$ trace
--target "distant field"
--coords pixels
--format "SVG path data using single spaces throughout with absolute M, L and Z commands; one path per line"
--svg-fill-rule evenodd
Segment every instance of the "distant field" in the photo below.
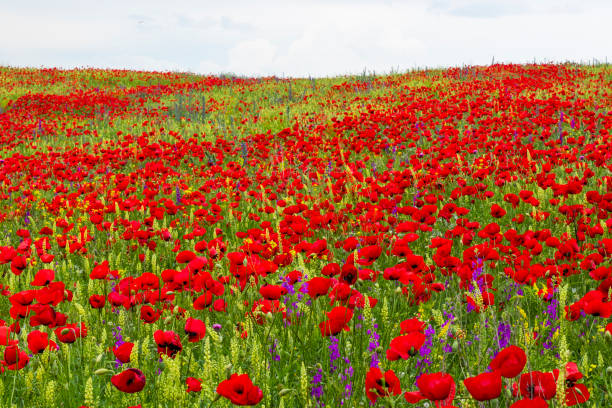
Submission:
M 205 77 L 186 73 L 0 68 L 0 407 L 219 407 L 248 404 L 269 407 L 515 407 L 612 406 L 612 74 L 610 66 L 566 65 L 501 65 L 316 79 Z

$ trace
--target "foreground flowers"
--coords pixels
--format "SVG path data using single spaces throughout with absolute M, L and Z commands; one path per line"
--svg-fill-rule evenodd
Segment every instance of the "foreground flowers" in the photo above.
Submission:
M 440 372 L 435 373 L 421 375 L 417 381 L 418 392 L 406 392 L 404 396 L 409 403 L 416 403 L 424 399 L 432 400 L 436 407 L 449 407 L 453 400 L 456 392 L 456 388 L 454 380 L 452 376 L 446 373 Z
M 502 389 L 502 375 L 497 371 L 487 373 L 483 373 L 476 376 L 467 378 L 463 381 L 471 396 L 478 401 L 485 401 L 495 399 L 499 397 Z
M 229 379 L 221 382 L 217 387 L 216 392 L 220 395 L 230 400 L 234 405 L 255 405 L 259 403 L 263 397 L 262 389 L 254 386 L 248 374 L 244 374 L 240 375 L 236 374 L 232 374 Z
M 612 116 L 605 102 L 610 93 L 607 69 L 568 65 L 496 66 L 329 80 L 218 78 L 166 73 L 0 69 L 0 305 L 0 405 L 52 406 L 208 406 L 241 404 L 294 407 L 353 407 L 361 404 L 435 406 L 510 406 L 601 405 L 610 391 L 609 375 L 612 304 L 612 178 L 610 174 Z M 561 366 L 568 353 L 577 361 Z
M 146 379 L 143 373 L 138 369 L 130 368 L 118 374 L 111 377 L 111 383 L 120 391 L 127 393 L 134 393 L 139 392 L 143 390 L 146 384 Z
M 366 375 L 365 384 L 366 394 L 371 403 L 374 403 L 380 397 L 385 397 L 393 395 L 395 396 L 401 394 L 401 387 L 399 379 L 392 370 L 388 370 L 383 374 L 381 370 L 377 367 L 372 367 Z

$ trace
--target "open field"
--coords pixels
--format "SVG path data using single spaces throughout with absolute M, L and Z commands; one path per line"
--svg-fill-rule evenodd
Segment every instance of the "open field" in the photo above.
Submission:
M 262 407 L 518 407 L 612 407 L 612 72 L 609 66 L 563 65 L 497 65 L 393 74 L 311 79 L 208 77 L 177 73 L 0 68 L 0 407 L 216 407 L 257 404 Z

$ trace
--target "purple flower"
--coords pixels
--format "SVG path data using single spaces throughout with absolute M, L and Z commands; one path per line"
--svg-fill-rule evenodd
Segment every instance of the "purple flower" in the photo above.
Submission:
M 112 330 L 113 337 L 116 339 L 114 346 L 117 347 L 122 346 L 120 345 L 124 344 L 123 338 L 121 332 L 122 329 L 119 325 Z M 119 368 L 122 364 L 120 360 L 116 358 L 115 364 L 115 368 Z
M 312 384 L 311 391 L 311 396 L 317 401 L 317 406 L 322 407 L 325 405 L 319 401 L 323 395 L 322 377 L 323 371 L 319 368 L 317 368 L 317 371 L 313 377 L 311 384 Z
M 432 338 L 435 333 L 435 329 L 429 324 L 424 333 L 426 336 L 426 341 L 420 349 L 418 354 L 423 358 L 417 360 L 416 367 L 420 369 L 415 379 L 415 385 L 416 383 L 416 379 L 418 379 L 424 371 L 425 366 L 431 365 L 431 361 L 428 357 L 431 353 L 431 348 L 433 344 Z
M 278 343 L 278 340 L 276 339 L 275 338 L 271 346 L 268 350 L 272 355 L 273 360 L 276 361 L 280 361 L 280 355 L 278 355 L 276 351 Z
M 500 322 L 498 326 L 497 331 L 499 349 L 503 349 L 509 345 L 511 336 L 511 324 L 505 324 L 504 322 Z M 497 350 L 493 357 L 498 354 Z
M 374 323 L 374 329 L 366 331 L 370 336 L 370 340 L 368 346 L 368 351 L 373 353 L 371 356 L 370 364 L 370 368 L 375 367 L 379 367 L 380 363 L 376 350 L 380 345 L 380 341 L 379 343 L 380 335 L 374 330 L 378 327 Z
M 350 398 L 352 394 L 352 381 L 350 381 L 354 373 L 354 370 L 349 359 L 344 357 L 344 362 L 348 367 L 344 371 L 344 375 L 340 375 L 341 381 L 347 381 L 344 387 L 343 397 L 341 400 L 341 405 L 344 405 L 344 402 Z
M 179 205 L 182 197 L 181 192 L 178 186 L 176 186 L 176 204 Z
M 293 285 L 291 285 L 286 277 L 281 277 L 281 286 L 287 290 L 287 295 L 291 295 L 295 294 L 295 289 Z
M 330 372 L 332 373 L 337 370 L 338 367 L 334 364 L 336 360 L 340 358 L 341 356 L 339 351 L 339 347 L 338 345 L 339 341 L 336 337 L 332 336 L 330 345 L 328 347 L 330 351 Z

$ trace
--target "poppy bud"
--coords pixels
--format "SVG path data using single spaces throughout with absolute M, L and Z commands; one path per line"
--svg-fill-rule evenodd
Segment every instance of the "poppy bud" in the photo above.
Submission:
M 290 393 L 294 390 L 291 389 L 282 389 L 278 394 L 279 397 L 281 397 Z
M 112 371 L 108 369 L 104 368 L 101 368 L 94 371 L 95 376 L 96 375 L 104 375 L 110 373 L 112 373 Z
M 233 366 L 231 363 L 225 366 L 226 375 L 228 379 L 230 378 Z
M 267 312 L 265 315 L 265 317 L 268 323 L 272 323 L 272 322 L 274 318 L 273 314 L 271 312 Z
M 612 366 L 608 366 L 606 369 L 606 373 L 609 375 L 612 375 Z

